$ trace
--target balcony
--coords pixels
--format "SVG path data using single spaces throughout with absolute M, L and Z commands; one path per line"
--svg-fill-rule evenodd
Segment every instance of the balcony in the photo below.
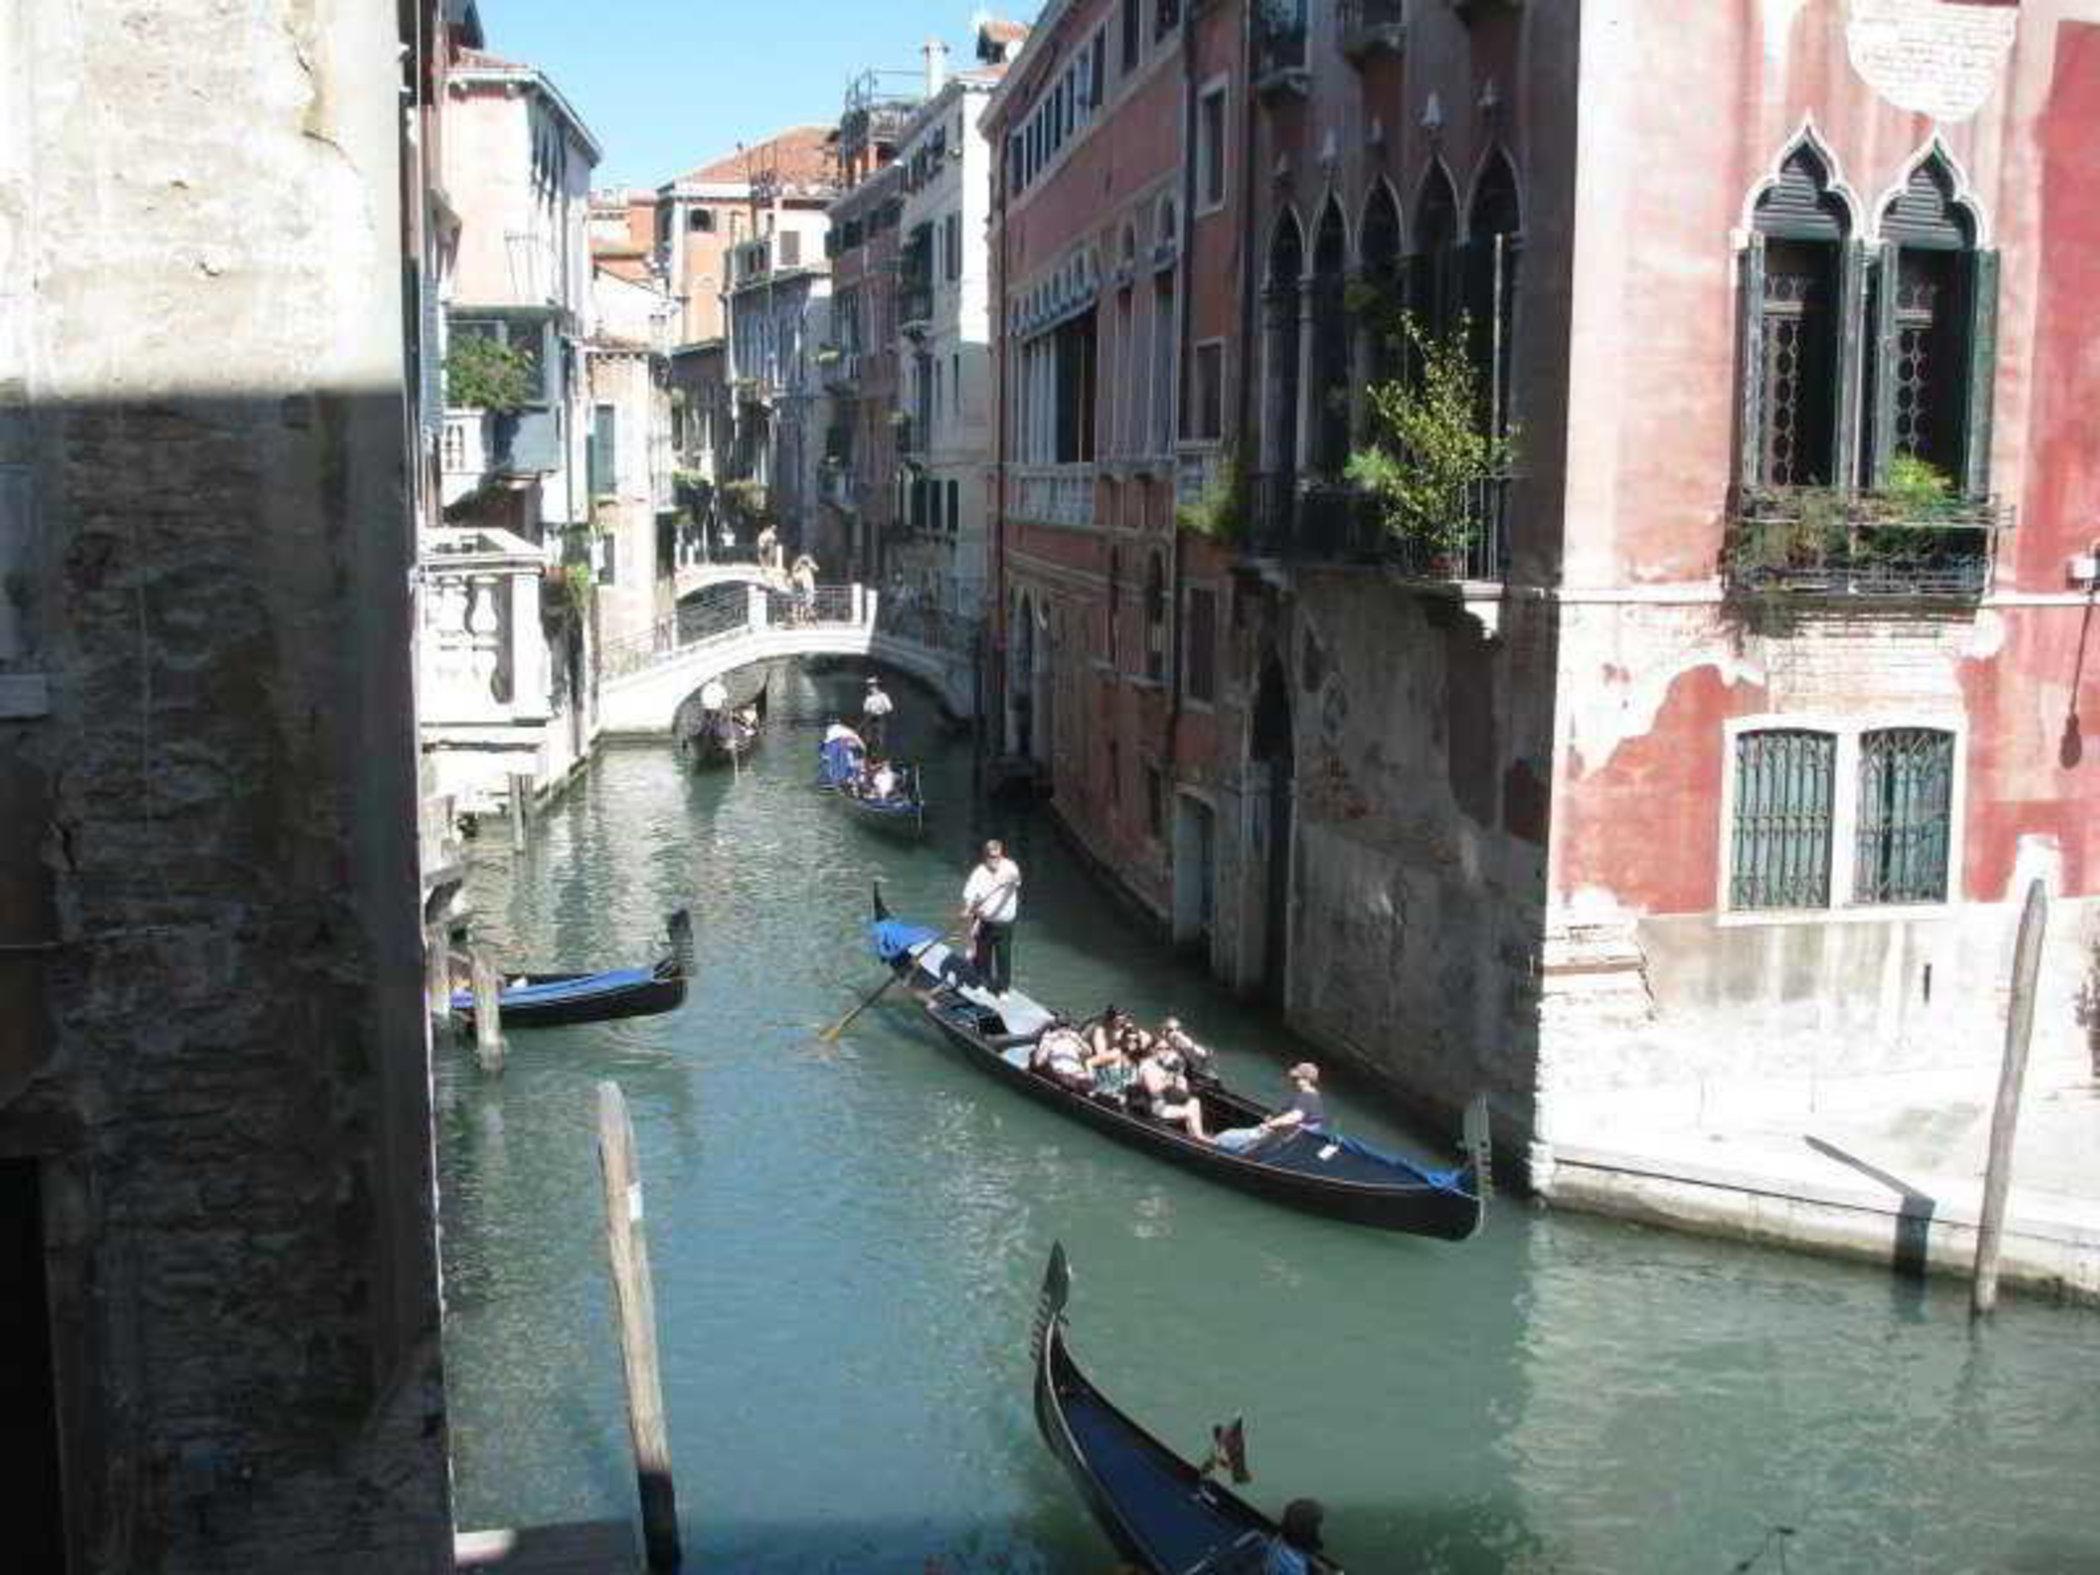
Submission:
M 1086 463 L 1019 469 L 1012 478 L 1011 508 L 1016 518 L 1036 523 L 1084 527 L 1093 524 L 1094 466 Z
M 1342 53 L 1359 67 L 1373 56 L 1383 52 L 1396 57 L 1404 53 L 1406 38 L 1406 0 L 1339 0 L 1337 16 Z
M 1254 22 L 1254 58 L 1253 85 L 1257 96 L 1268 102 L 1309 96 L 1312 79 L 1308 68 L 1307 31 L 1303 0 L 1259 0 Z
M 1746 492 L 1738 499 L 1730 523 L 1721 569 L 1730 594 L 1741 596 L 1782 595 L 1807 600 L 1916 601 L 1973 605 L 1991 588 L 1999 538 L 2012 528 L 2013 511 L 1988 499 L 1903 499 L 1892 495 L 1800 488 Z
M 1350 483 L 1305 479 L 1286 472 L 1254 476 L 1246 549 L 1248 556 L 1285 562 L 1381 568 L 1409 579 L 1443 582 L 1500 582 L 1507 577 L 1510 475 L 1486 476 L 1465 486 L 1453 500 L 1453 547 L 1440 547 L 1430 542 L 1398 536 L 1387 530 L 1375 497 Z
M 898 318 L 900 331 L 909 336 L 918 337 L 923 335 L 931 325 L 933 317 L 933 287 L 931 281 L 907 280 L 900 287 L 898 295 Z
M 456 477 L 493 477 L 522 479 L 547 474 L 559 469 L 562 461 L 558 424 L 552 410 L 526 410 L 502 413 L 474 410 L 453 410 L 446 412 L 441 440 L 441 469 L 445 475 Z

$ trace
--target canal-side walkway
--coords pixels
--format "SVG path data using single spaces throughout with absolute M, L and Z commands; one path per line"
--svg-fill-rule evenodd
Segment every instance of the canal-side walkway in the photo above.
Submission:
M 1894 1264 L 1904 1270 L 1968 1274 L 1973 1264 L 1996 1091 L 1996 1068 L 1977 1067 L 1939 1073 L 1852 1078 L 1791 1118 L 1739 1110 L 1687 1120 L 1678 1094 L 1620 1090 L 1608 1102 L 1557 1110 L 1550 1159 L 1534 1180 L 1549 1203 L 1748 1240 L 1790 1245 Z M 2060 1060 L 2030 1067 L 2018 1123 L 2001 1270 L 2005 1283 L 2100 1305 L 2100 1084 L 2086 1067 Z

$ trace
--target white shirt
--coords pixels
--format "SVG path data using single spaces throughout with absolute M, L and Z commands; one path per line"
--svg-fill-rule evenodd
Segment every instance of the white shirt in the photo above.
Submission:
M 725 685 L 718 679 L 711 679 L 701 688 L 699 698 L 704 710 L 713 711 L 723 710 L 727 707 L 729 698 Z
M 1014 922 L 1018 907 L 1018 889 L 1021 877 L 1018 867 L 1012 860 L 1002 858 L 995 863 L 981 862 L 970 874 L 963 893 L 963 904 L 987 922 L 1005 924 Z
M 861 741 L 857 732 L 842 722 L 834 722 L 828 726 L 823 742 L 828 743 L 844 739 L 859 744 Z
M 876 798 L 888 798 L 896 791 L 896 774 L 887 766 L 874 771 L 871 785 L 873 794 Z
M 864 701 L 863 714 L 872 717 L 883 717 L 892 713 L 893 703 L 884 690 L 877 688 L 869 690 Z

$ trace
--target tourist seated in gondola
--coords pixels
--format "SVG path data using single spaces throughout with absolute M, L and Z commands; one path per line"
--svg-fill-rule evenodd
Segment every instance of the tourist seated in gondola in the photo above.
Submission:
M 875 760 L 870 763 L 864 796 L 877 801 L 886 801 L 895 797 L 898 789 L 897 773 L 888 760 Z
M 1288 1070 L 1293 1086 L 1293 1095 L 1290 1102 L 1256 1126 L 1228 1129 L 1218 1133 L 1213 1140 L 1218 1147 L 1242 1154 L 1250 1153 L 1267 1143 L 1286 1138 L 1300 1131 L 1323 1132 L 1327 1129 L 1324 1104 L 1318 1090 L 1319 1070 L 1315 1063 L 1299 1062 Z
M 1096 1024 L 1097 1033 L 1087 1036 L 1088 1052 L 1084 1064 L 1092 1080 L 1091 1092 L 1095 1098 L 1120 1106 L 1126 1104 L 1136 1084 L 1137 1065 L 1125 1051 L 1120 1040 L 1100 1031 Z
M 1180 1055 L 1190 1078 L 1199 1081 L 1211 1078 L 1212 1052 L 1187 1033 L 1178 1017 L 1170 1015 L 1162 1021 L 1159 1037 L 1160 1042 Z
M 1103 1055 L 1112 1050 L 1121 1052 L 1124 1028 L 1130 1020 L 1115 1004 L 1104 1007 L 1103 1012 L 1083 1025 L 1082 1031 L 1087 1040 L 1090 1055 Z
M 1036 1040 L 1029 1059 L 1030 1069 L 1069 1089 L 1079 1092 L 1091 1091 L 1094 1079 L 1088 1070 L 1086 1041 L 1063 1016 L 1053 1016 Z
M 865 751 L 865 745 L 859 733 L 841 718 L 836 716 L 831 719 L 823 738 L 823 743 L 848 742 L 857 753 Z
M 1325 1510 L 1317 1500 L 1301 1497 L 1285 1505 L 1277 1533 L 1263 1549 L 1264 1560 L 1259 1567 L 1258 1575 L 1311 1575 L 1316 1567 L 1315 1556 L 1324 1551 L 1321 1530 Z
M 1181 1127 L 1199 1141 L 1209 1141 L 1204 1125 L 1201 1101 L 1193 1094 L 1187 1081 L 1185 1064 L 1178 1052 L 1156 1042 L 1137 1064 L 1135 1102 L 1156 1120 Z

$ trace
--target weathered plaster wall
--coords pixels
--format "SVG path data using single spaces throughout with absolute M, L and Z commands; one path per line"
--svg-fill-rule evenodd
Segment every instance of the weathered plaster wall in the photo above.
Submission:
M 229 8 L 140 6 L 117 0 L 34 0 L 8 10 L 4 98 L 19 131 L 0 167 L 6 330 L 0 337 L 0 468 L 10 487 L 0 566 L 28 629 L 0 665 L 47 675 L 48 706 L 0 731 L 0 875 L 38 900 L 6 907 L 9 938 L 57 945 L 0 973 L 12 1005 L 0 1050 L 0 1147 L 44 1159 L 75 1569 L 116 1572 L 254 1570 L 437 1571 L 450 1565 L 420 964 L 407 580 L 397 42 L 392 8 L 318 0 Z

